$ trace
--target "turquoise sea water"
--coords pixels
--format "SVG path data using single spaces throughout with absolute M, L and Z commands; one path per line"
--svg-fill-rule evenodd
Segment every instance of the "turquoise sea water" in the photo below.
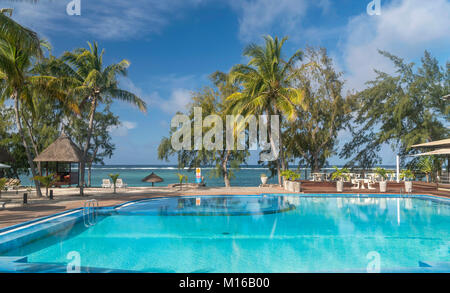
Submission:
M 9 252 L 8 255 L 27 255 L 30 262 L 67 263 L 67 254 L 74 251 L 79 253 L 82 266 L 155 272 L 296 272 L 364 270 L 374 261 L 373 255 L 378 256 L 381 269 L 418 268 L 418 261 L 450 262 L 450 205 L 420 199 L 374 198 L 306 198 L 295 196 L 231 196 L 221 197 L 211 196 L 207 197 L 176 199 L 161 199 L 139 202 L 119 209 L 116 214 L 100 217 L 97 225 L 87 228 L 81 223 L 68 230 Z
M 103 166 L 94 166 L 92 170 L 92 186 L 97 187 L 101 186 L 102 180 L 109 178 L 108 174 L 120 174 L 120 177 L 130 186 L 151 186 L 151 183 L 144 183 L 140 181 L 152 172 L 163 178 L 165 182 L 159 183 L 155 183 L 155 186 L 166 186 L 173 183 L 178 183 L 178 178 L 177 173 L 181 173 L 188 176 L 188 181 L 192 183 L 195 182 L 195 171 L 181 170 L 174 166 L 150 165 L 107 165 Z M 231 180 L 231 186 L 257 186 L 261 185 L 260 176 L 262 172 L 269 176 L 270 172 L 267 168 L 263 168 L 259 166 L 242 166 L 239 170 L 235 172 L 235 176 Z M 211 168 L 202 168 L 202 173 L 208 186 L 224 186 L 223 179 L 210 177 Z M 309 178 L 310 174 L 310 169 L 300 168 L 301 179 Z M 31 176 L 21 176 L 22 185 L 32 185 L 28 177 Z M 269 185 L 277 183 L 277 178 L 270 178 L 268 181 Z M 322 171 L 330 173 L 335 169 L 327 168 Z

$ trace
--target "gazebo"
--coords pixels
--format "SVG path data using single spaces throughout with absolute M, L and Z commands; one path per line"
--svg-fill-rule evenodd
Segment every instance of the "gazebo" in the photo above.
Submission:
M 58 139 L 49 146 L 34 159 L 35 162 L 47 162 L 47 175 L 48 173 L 48 163 L 51 162 L 56 163 L 56 171 L 57 181 L 55 185 L 61 186 L 62 185 L 79 185 L 79 165 L 83 157 L 83 153 L 79 147 L 65 134 L 63 133 Z M 78 163 L 78 172 L 72 172 L 72 163 Z
M 142 182 L 145 182 L 152 183 L 152 186 L 154 186 L 154 183 L 163 182 L 164 180 L 160 177 L 152 172 L 151 174 L 143 179 L 142 178 Z
M 434 155 L 445 156 L 447 159 L 447 183 L 444 187 L 441 183 L 441 186 L 445 188 L 445 190 L 449 190 L 447 189 L 450 188 L 449 182 L 450 184 L 450 138 L 446 139 L 420 144 L 414 145 L 411 147 L 416 148 L 422 148 L 427 150 L 428 151 L 423 153 L 412 155 L 413 156 L 429 156 Z M 441 178 L 442 181 L 444 181 L 444 178 Z M 439 182 L 438 184 L 438 190 L 439 188 Z

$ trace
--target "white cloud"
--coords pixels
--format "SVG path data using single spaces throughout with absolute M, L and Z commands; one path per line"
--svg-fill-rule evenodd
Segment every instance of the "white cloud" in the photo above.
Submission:
M 447 48 L 450 44 L 450 2 L 443 0 L 428 1 L 416 0 L 405 0 L 401 1 L 395 1 L 389 5 L 382 5 L 380 16 L 370 16 L 365 13 L 353 18 L 348 22 L 346 36 L 341 46 L 343 57 L 343 62 L 346 68 L 346 76 L 349 88 L 362 89 L 365 81 L 373 79 L 375 75 L 373 69 L 378 69 L 387 72 L 392 72 L 393 66 L 389 60 L 377 53 L 378 49 L 385 50 L 408 60 L 421 58 L 425 49 L 429 50 Z
M 117 126 L 109 127 L 109 129 L 108 129 L 112 136 L 115 136 L 124 137 L 128 135 L 129 130 L 135 129 L 137 127 L 137 123 L 135 122 L 127 121 L 123 121 Z
M 153 104 L 168 114 L 174 114 L 179 111 L 182 112 L 186 112 L 186 108 L 191 101 L 192 91 L 188 89 L 180 88 L 173 89 L 168 98 L 162 98 L 157 91 L 151 95 Z
M 253 0 L 234 0 L 230 2 L 231 7 L 236 11 L 239 17 L 239 35 L 242 40 L 247 41 L 252 41 L 261 37 L 262 35 L 270 33 L 270 30 L 276 27 L 281 28 L 286 33 L 297 32 L 301 29 L 302 19 L 305 15 L 308 9 L 314 6 L 320 8 L 325 14 L 330 8 L 331 3 L 327 0 L 314 1 L 298 0 L 261 0 L 257 1 Z
M 185 112 L 188 105 L 191 101 L 192 94 L 199 82 L 207 82 L 207 76 L 200 76 L 192 75 L 180 76 L 172 74 L 162 76 L 154 76 L 149 79 L 148 84 L 152 85 L 152 90 L 147 92 L 135 84 L 128 78 L 121 78 L 120 83 L 123 88 L 136 94 L 147 103 L 149 111 L 153 111 L 156 109 L 162 110 L 164 113 L 172 115 L 179 111 L 181 112 Z
M 174 0 L 170 1 L 150 0 L 137 0 L 133 1 L 113 0 L 97 0 L 93 1 L 81 0 L 81 16 L 69 16 L 66 12 L 66 6 L 70 1 L 54 1 L 45 0 L 32 4 L 25 2 L 12 2 L 9 6 L 15 8 L 13 17 L 21 23 L 37 31 L 42 34 L 47 34 L 51 32 L 64 32 L 70 35 L 78 34 L 82 35 L 87 33 L 98 39 L 117 39 L 121 40 L 133 38 L 145 38 L 149 35 L 160 32 L 165 27 L 170 24 L 170 21 L 182 15 L 187 8 L 196 6 L 203 2 L 203 0 Z

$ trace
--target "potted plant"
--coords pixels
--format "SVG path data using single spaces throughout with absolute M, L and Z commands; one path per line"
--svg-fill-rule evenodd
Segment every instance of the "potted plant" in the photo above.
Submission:
M 296 180 L 300 178 L 300 174 L 297 173 L 292 171 L 291 175 L 290 176 L 290 180 L 291 184 L 290 189 L 291 192 L 300 192 L 301 187 L 301 183 L 298 181 Z
M 336 183 L 337 191 L 338 192 L 343 192 L 344 180 L 348 180 L 350 179 L 349 170 L 346 168 L 339 169 L 339 168 L 335 166 L 334 169 L 336 170 L 332 173 L 331 178 L 333 180 L 337 180 L 337 185 Z
M 182 173 L 177 173 L 178 177 L 179 177 L 180 189 L 181 191 L 182 189 L 183 180 L 184 180 L 186 184 L 188 180 L 188 176 L 186 175 L 180 174 Z
M 113 193 L 116 194 L 116 184 L 118 177 L 119 179 L 119 174 L 109 174 L 109 176 L 111 179 L 113 183 Z
M 36 176 L 31 179 L 38 181 L 39 181 L 40 184 L 46 188 L 46 197 L 48 197 L 48 192 L 50 187 L 51 188 L 57 181 L 57 179 L 54 173 L 46 176 Z
M 416 178 L 415 177 L 414 173 L 411 170 L 407 169 L 406 170 L 402 170 L 401 175 L 400 173 L 400 178 L 404 180 L 405 180 L 405 190 L 407 193 L 411 193 L 412 191 L 412 179 Z
M 286 170 L 281 173 L 284 179 L 284 188 L 289 191 L 294 192 L 300 192 L 301 185 L 300 182 L 295 181 L 299 178 L 300 178 L 300 174 L 297 173 L 291 170 Z
M 260 176 L 261 181 L 262 185 L 263 185 L 267 184 L 268 178 L 266 174 L 264 173 L 263 172 Z
M 387 183 L 386 178 L 387 180 L 387 174 L 390 172 L 385 169 L 379 167 L 375 169 L 375 173 L 381 177 L 381 181 L 379 182 L 380 192 L 386 192 L 387 187 Z
M 292 173 L 292 171 L 290 170 L 285 170 L 281 172 L 281 176 L 283 177 L 283 186 L 286 191 L 288 188 L 288 182 Z

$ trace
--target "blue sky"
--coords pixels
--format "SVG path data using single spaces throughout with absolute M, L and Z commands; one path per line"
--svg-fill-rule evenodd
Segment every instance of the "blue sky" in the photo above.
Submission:
M 108 0 L 81 0 L 81 16 L 68 16 L 65 7 L 71 0 L 41 0 L 34 4 L 1 0 L 2 7 L 15 7 L 14 18 L 39 33 L 41 37 L 48 39 L 54 48 L 53 54 L 60 55 L 63 51 L 85 46 L 87 41 L 97 40 L 106 51 L 105 63 L 117 62 L 126 57 L 131 63 L 128 78 L 120 80 L 122 87 L 135 92 L 148 103 L 148 114 L 142 114 L 132 106 L 118 102 L 112 108 L 120 117 L 123 125 L 111 132 L 117 149 L 113 158 L 106 162 L 112 164 L 160 164 L 156 156 L 156 150 L 162 136 L 167 135 L 170 121 L 176 111 L 185 109 L 191 92 L 209 84 L 208 75 L 216 70 L 227 71 L 235 64 L 248 61 L 241 56 L 243 48 L 251 42 L 261 42 L 261 36 L 268 34 L 289 37 L 284 54 L 289 55 L 306 45 L 326 47 L 333 58 L 338 69 L 344 72 L 347 90 L 364 88 L 364 82 L 374 77 L 373 67 L 392 73 L 392 65 L 376 53 L 378 49 L 386 50 L 412 61 L 418 61 L 426 48 L 443 64 L 448 60 L 450 40 L 450 2 L 445 0 L 403 0 L 381 1 L 381 15 L 370 15 L 365 12 L 369 0 L 314 1 L 298 0 L 171 0 L 140 0 L 130 1 Z M 395 164 L 395 153 L 389 147 L 385 147 L 382 155 L 386 164 Z M 341 143 L 349 139 L 347 132 L 342 132 L 340 136 Z M 338 164 L 343 162 L 334 156 L 329 163 Z M 257 162 L 253 154 L 250 164 Z

